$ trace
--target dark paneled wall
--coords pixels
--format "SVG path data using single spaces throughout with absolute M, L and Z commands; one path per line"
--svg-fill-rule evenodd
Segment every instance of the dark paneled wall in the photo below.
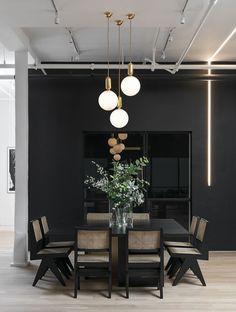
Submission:
M 236 128 L 236 107 L 235 103 L 236 93 L 235 83 L 231 81 L 224 82 L 220 81 L 212 83 L 212 99 L 213 103 L 212 114 L 212 187 L 207 187 L 207 82 L 199 80 L 174 80 L 146 79 L 142 78 L 142 91 L 134 98 L 123 97 L 124 107 L 129 112 L 130 120 L 125 130 L 130 131 L 192 131 L 192 187 L 193 201 L 192 205 L 193 213 L 207 218 L 210 222 L 208 236 L 209 245 L 211 249 L 236 249 L 236 228 L 235 224 L 236 216 L 235 200 L 236 152 L 235 138 Z M 113 131 L 109 121 L 109 112 L 102 111 L 97 104 L 97 98 L 103 87 L 103 79 L 91 78 L 80 79 L 64 79 L 30 78 L 29 85 L 29 118 L 30 122 L 29 153 L 29 219 L 34 218 L 44 214 L 48 216 L 50 223 L 56 225 L 61 223 L 74 225 L 78 219 L 83 217 L 82 201 L 83 197 L 83 131 Z

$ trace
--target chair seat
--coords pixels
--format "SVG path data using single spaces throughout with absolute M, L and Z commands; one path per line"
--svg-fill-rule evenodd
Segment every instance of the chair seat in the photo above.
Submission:
M 164 245 L 170 247 L 168 246 L 175 247 L 193 247 L 193 245 L 189 242 L 184 242 L 170 241 L 166 241 L 165 240 Z
M 186 256 L 187 255 L 201 255 L 201 254 L 198 249 L 194 248 L 189 248 L 173 247 L 169 247 L 168 250 L 171 254 L 172 256 L 176 254 L 178 255 L 182 254 Z
M 104 253 L 104 252 L 102 253 L 91 253 L 87 254 L 79 255 L 78 259 L 78 263 L 83 263 L 87 262 L 88 263 L 100 263 L 109 262 L 109 253 Z
M 70 252 L 70 248 L 45 248 L 41 250 L 36 254 L 41 255 L 55 255 L 59 256 L 57 255 L 62 255 L 66 254 Z
M 70 247 L 74 246 L 74 241 L 60 241 L 56 242 L 56 241 L 54 242 L 50 242 L 44 247 L 49 248 L 57 248 L 66 247 Z
M 156 254 L 130 254 L 128 260 L 129 263 L 156 263 L 160 262 L 160 257 Z

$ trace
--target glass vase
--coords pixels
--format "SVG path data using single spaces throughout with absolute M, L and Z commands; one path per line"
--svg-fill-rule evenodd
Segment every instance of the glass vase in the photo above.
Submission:
M 132 206 L 133 205 L 127 204 L 119 207 L 115 207 L 115 205 L 113 205 L 112 201 L 109 201 L 109 205 L 110 219 L 110 223 L 109 221 L 110 226 L 124 227 L 129 226 L 133 226 Z

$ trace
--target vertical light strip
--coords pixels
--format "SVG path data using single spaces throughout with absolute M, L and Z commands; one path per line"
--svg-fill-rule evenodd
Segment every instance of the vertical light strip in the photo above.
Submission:
M 211 80 L 208 80 L 208 99 L 207 103 L 208 111 L 207 113 L 208 117 L 207 129 L 208 133 L 208 140 L 207 145 L 208 143 L 207 161 L 207 180 L 208 186 L 211 186 Z M 208 69 L 208 75 L 211 75 L 211 69 Z M 210 66 L 211 65 L 211 61 L 208 61 L 208 65 Z
M 207 102 L 208 110 L 207 115 L 208 113 L 208 123 L 207 127 L 208 135 L 207 133 L 208 139 L 207 158 L 207 167 L 208 165 L 207 172 L 207 180 L 208 186 L 211 186 L 211 171 L 212 173 L 211 166 L 212 166 L 211 161 L 212 152 L 211 151 L 211 137 L 212 131 L 211 126 L 212 120 L 211 122 L 212 106 L 212 97 L 211 95 L 212 91 L 212 87 L 211 80 L 208 80 L 208 98 Z M 208 60 L 208 64 L 210 67 L 213 60 L 216 56 L 222 49 L 233 36 L 236 32 L 236 26 L 215 52 Z M 209 67 L 208 72 L 208 76 L 212 75 L 211 74 L 211 70 Z

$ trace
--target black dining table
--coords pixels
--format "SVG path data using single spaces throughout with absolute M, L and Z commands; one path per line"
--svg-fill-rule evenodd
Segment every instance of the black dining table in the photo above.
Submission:
M 169 239 L 182 240 L 186 240 L 189 233 L 187 229 L 186 229 L 174 219 L 152 219 L 148 220 L 134 220 L 132 228 L 137 229 L 153 229 L 153 230 L 162 228 L 164 237 L 165 240 Z M 112 235 L 117 241 L 116 247 L 117 247 L 118 258 L 115 275 L 117 276 L 119 286 L 123 286 L 125 282 L 125 267 L 126 241 L 125 243 L 127 229 L 128 227 L 122 227 L 112 226 Z M 51 234 L 52 234 L 55 240 L 74 239 L 75 235 L 75 231 L 77 227 L 103 227 L 109 227 L 109 221 L 103 220 L 102 221 L 98 220 L 89 221 L 83 220 L 79 220 L 74 227 L 62 225 L 54 229 Z M 152 286 L 153 282 L 150 280 L 145 282 L 137 280 L 130 281 L 130 284 L 134 286 L 144 285 L 147 286 Z

